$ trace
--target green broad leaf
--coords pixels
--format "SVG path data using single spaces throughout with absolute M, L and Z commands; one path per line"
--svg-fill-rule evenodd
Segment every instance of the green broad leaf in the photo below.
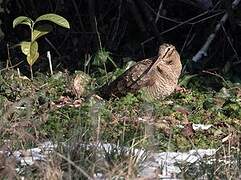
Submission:
M 41 16 L 37 18 L 35 22 L 44 21 L 44 20 L 53 22 L 54 23 L 65 28 L 68 28 L 69 30 L 70 26 L 69 23 L 66 19 L 59 15 L 50 13 L 51 14 L 46 14 Z
M 37 51 L 35 54 L 29 55 L 27 56 L 27 60 L 30 66 L 31 64 L 31 66 L 36 62 L 37 58 L 38 60 L 39 54 Z
M 187 75 L 180 79 L 178 85 L 181 86 L 187 87 L 188 83 L 192 80 L 191 79 L 198 76 L 198 74 L 193 74 L 195 75 Z
M 13 27 L 14 29 L 17 25 L 21 24 L 28 25 L 31 29 L 33 22 L 30 18 L 29 18 L 25 16 L 20 16 L 16 18 L 15 18 L 13 22 Z
M 109 53 L 107 51 L 101 50 L 98 52 L 98 55 L 102 63 L 106 63 L 107 60 L 109 56 Z
M 21 49 L 22 52 L 27 56 L 29 53 L 30 55 L 30 50 L 31 42 L 25 41 L 24 41 L 20 43 Z
M 93 64 L 99 66 L 105 64 L 109 56 L 108 52 L 104 50 L 99 50 L 95 56 L 95 58 Z
M 35 28 L 33 32 L 33 37 L 32 35 L 33 41 L 34 41 L 41 37 L 42 36 L 47 34 L 53 29 L 51 25 L 46 24 L 44 25 L 40 25 L 36 27 Z
M 31 42 L 23 41 L 25 42 L 21 42 L 21 49 L 23 53 L 27 56 L 27 60 L 29 64 L 29 65 L 33 65 L 36 60 L 37 60 L 39 56 L 38 49 L 38 43 L 35 41 Z
M 27 60 L 29 64 L 29 65 L 33 65 L 38 58 L 39 57 L 38 48 L 38 43 L 35 41 L 33 41 L 30 46 L 30 51 L 28 52 L 30 52 L 27 56 Z

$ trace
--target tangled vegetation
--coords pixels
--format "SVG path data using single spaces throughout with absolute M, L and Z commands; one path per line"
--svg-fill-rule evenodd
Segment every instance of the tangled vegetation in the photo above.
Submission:
M 70 1 L 24 1 L 2 0 L 0 18 L 1 22 L 0 49 L 0 178 L 15 179 L 134 179 L 141 176 L 140 172 L 150 155 L 159 152 L 185 152 L 201 149 L 216 149 L 215 155 L 191 163 L 183 162 L 176 163 L 181 171 L 172 178 L 195 179 L 225 179 L 240 178 L 241 85 L 240 62 L 240 0 L 226 1 L 219 0 L 191 1 L 187 0 L 177 1 L 117 0 L 99 1 L 91 0 L 78 2 L 74 0 Z M 115 79 L 137 61 L 156 54 L 158 46 L 165 42 L 174 44 L 181 56 L 183 69 L 179 84 L 182 88 L 163 100 L 155 101 L 147 99 L 143 93 L 129 94 L 123 97 L 106 100 L 98 96 L 97 88 Z M 31 31 L 17 27 L 13 29 L 12 23 L 16 17 L 29 17 L 36 19 L 47 13 L 56 13 L 66 18 L 64 27 L 69 29 L 45 27 L 41 33 L 34 31 L 33 21 L 27 18 Z M 51 152 L 44 152 L 48 159 L 41 159 L 32 164 L 21 161 L 19 156 L 27 157 L 33 154 L 31 148 L 42 146 L 43 143 L 49 143 L 53 146 Z M 23 41 L 27 41 L 27 51 L 22 43 L 22 50 L 15 47 Z M 29 56 L 28 63 L 24 61 L 25 55 Z M 50 50 L 52 56 L 46 55 Z M 166 167 L 159 166 L 160 171 Z
M 125 162 L 131 160 L 123 155 L 116 157 L 118 153 L 111 157 L 111 161 L 107 161 L 108 166 L 103 169 L 98 169 L 102 166 L 94 163 L 96 154 L 92 152 L 92 150 L 80 145 L 95 142 L 108 143 L 122 147 L 129 147 L 142 148 L 148 149 L 153 148 L 157 151 L 184 151 L 196 148 L 218 148 L 237 147 L 240 135 L 241 107 L 240 97 L 241 91 L 239 84 L 233 84 L 229 83 L 229 87 L 224 87 L 218 90 L 213 89 L 206 84 L 213 83 L 220 87 L 223 86 L 218 77 L 214 76 L 207 83 L 205 75 L 194 76 L 187 82 L 185 77 L 180 80 L 180 83 L 186 83 L 186 91 L 176 93 L 162 101 L 146 101 L 141 92 L 137 95 L 130 94 L 119 99 L 112 99 L 108 101 L 102 99 L 93 93 L 94 89 L 94 82 L 102 81 L 102 78 L 96 79 L 90 79 L 88 85 L 85 87 L 87 92 L 84 98 L 78 99 L 75 93 L 73 83 L 74 78 L 79 72 L 72 74 L 58 72 L 52 76 L 47 76 L 39 73 L 32 82 L 27 78 L 19 75 L 14 71 L 3 71 L 0 78 L 1 88 L 1 125 L 0 129 L 2 135 L 0 140 L 1 146 L 5 145 L 7 140 L 12 151 L 22 148 L 28 148 L 33 147 L 44 141 L 51 141 L 60 145 L 56 152 L 61 154 L 70 155 L 76 166 L 78 166 L 77 160 L 88 159 L 84 164 L 78 164 L 88 173 L 93 170 L 96 172 L 103 172 L 111 177 L 117 174 L 120 176 L 126 176 L 116 169 L 122 162 L 123 169 Z M 63 170 L 68 174 L 68 168 L 64 166 L 65 160 L 59 161 L 62 159 L 52 157 L 53 168 L 59 168 Z M 195 124 L 211 125 L 211 127 L 205 130 L 201 129 L 193 130 L 192 125 Z M 138 160 L 132 167 L 133 173 L 131 176 L 135 176 L 137 172 Z M 32 176 L 33 169 L 24 170 L 25 175 Z M 73 170 L 74 174 L 76 173 L 76 177 L 81 176 L 77 171 Z M 61 145 L 61 143 L 67 144 L 70 148 Z M 39 171 L 40 167 L 33 168 Z M 110 153 L 105 156 L 112 156 Z

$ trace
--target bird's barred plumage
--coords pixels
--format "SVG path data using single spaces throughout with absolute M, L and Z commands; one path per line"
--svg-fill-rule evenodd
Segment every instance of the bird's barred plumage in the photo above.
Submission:
M 128 92 L 135 93 L 142 90 L 153 99 L 159 99 L 167 96 L 171 94 L 174 90 L 177 84 L 179 76 L 180 76 L 182 67 L 179 55 L 174 46 L 169 44 L 162 44 L 159 49 L 158 56 L 140 61 L 134 65 L 115 80 L 109 84 L 104 86 L 99 89 L 99 94 L 104 98 L 110 98 L 111 96 L 118 97 L 126 95 Z

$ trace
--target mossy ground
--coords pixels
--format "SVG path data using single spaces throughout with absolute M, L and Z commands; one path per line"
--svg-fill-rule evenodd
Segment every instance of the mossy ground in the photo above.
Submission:
M 75 147 L 79 144 L 97 142 L 116 144 L 120 146 L 131 147 L 134 143 L 135 148 L 143 148 L 150 149 L 157 151 L 184 151 L 197 148 L 218 148 L 227 144 L 237 147 L 239 143 L 241 126 L 241 87 L 237 84 L 229 84 L 229 87 L 224 87 L 217 79 L 212 77 L 208 79 L 200 76 L 193 77 L 186 85 L 186 92 L 177 92 L 163 100 L 155 101 L 146 101 L 142 93 L 136 95 L 130 94 L 121 98 L 112 99 L 108 101 L 101 99 L 90 93 L 95 89 L 95 84 L 98 80 L 90 80 L 87 94 L 80 102 L 80 106 L 72 106 L 69 104 L 64 105 L 58 101 L 61 96 L 70 97 L 73 103 L 77 98 L 73 91 L 72 84 L 73 78 L 76 74 L 70 75 L 67 73 L 57 73 L 52 76 L 47 76 L 42 74 L 38 74 L 33 81 L 27 79 L 19 76 L 13 71 L 6 71 L 0 75 L 0 107 L 1 123 L 0 128 L 1 134 L 0 143 L 3 148 L 6 144 L 6 139 L 12 150 L 23 148 L 29 148 L 34 146 L 40 142 L 49 141 L 71 144 Z M 191 123 L 196 124 L 212 125 L 210 129 L 193 131 L 190 127 Z M 117 156 L 113 156 L 110 164 L 120 161 Z M 222 140 L 229 135 L 232 134 L 226 143 Z M 71 153 L 72 159 L 79 153 Z M 86 155 L 83 153 L 81 157 L 84 159 Z M 216 86 L 210 86 L 213 82 Z M 74 148 L 67 153 L 74 151 Z M 60 152 L 66 151 L 62 149 Z

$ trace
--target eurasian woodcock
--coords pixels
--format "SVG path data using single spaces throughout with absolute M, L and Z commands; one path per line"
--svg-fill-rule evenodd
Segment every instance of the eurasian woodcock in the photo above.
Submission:
M 135 64 L 116 79 L 109 84 L 107 84 L 100 88 L 99 91 L 100 96 L 107 99 L 111 97 L 111 96 L 116 97 L 120 97 L 125 95 L 129 92 L 134 93 L 138 92 L 139 90 L 143 90 L 147 95 L 153 99 L 160 99 L 165 97 L 171 94 L 175 89 L 177 85 L 179 76 L 180 76 L 182 67 L 179 54 L 173 45 L 167 44 L 162 44 L 159 49 L 158 55 L 156 57 L 145 59 L 140 61 Z

